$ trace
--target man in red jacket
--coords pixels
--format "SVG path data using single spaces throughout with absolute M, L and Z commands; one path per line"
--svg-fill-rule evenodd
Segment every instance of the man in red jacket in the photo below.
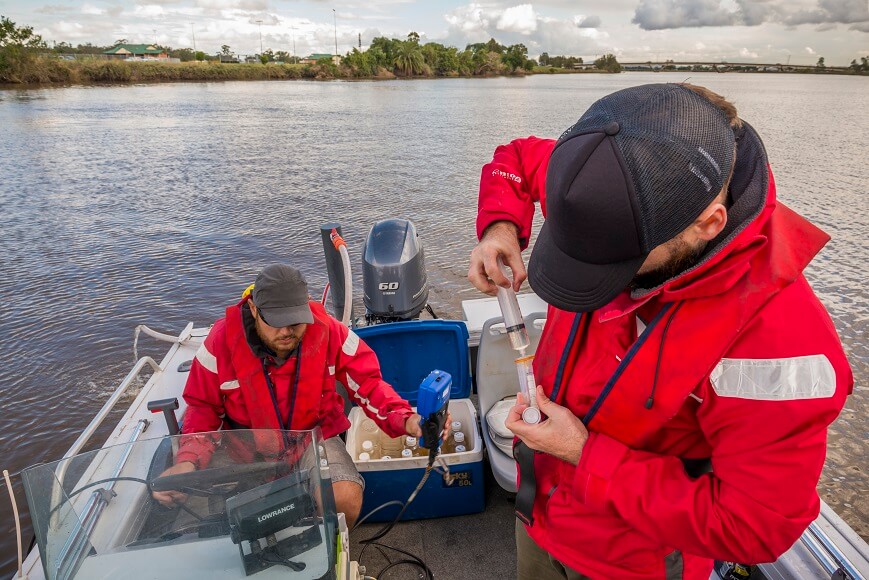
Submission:
M 472 253 L 469 280 L 488 294 L 510 283 L 496 265 L 499 258 L 513 270 L 516 290 L 526 277 L 520 251 L 528 246 L 535 201 L 546 217 L 530 259 L 528 277 L 533 289 L 550 305 L 534 368 L 542 423 L 525 425 L 520 414 L 528 403 L 520 398 L 506 423 L 518 438 L 514 453 L 519 465 L 517 542 L 520 578 L 709 578 L 713 558 L 750 564 L 773 561 L 790 547 L 820 511 L 816 486 L 824 463 L 827 426 L 836 418 L 853 386 L 852 374 L 831 320 L 801 274 L 829 237 L 777 200 L 762 140 L 727 101 L 703 87 L 662 83 L 629 88 L 601 98 L 556 141 L 530 137 L 499 147 L 482 172 L 477 226 L 480 242 Z
M 376 355 L 357 335 L 328 314 L 320 304 L 309 300 L 306 281 L 298 270 L 284 265 L 272 265 L 263 269 L 257 277 L 251 294 L 226 310 L 226 316 L 215 323 L 195 357 L 184 392 L 187 407 L 182 430 L 184 434 L 230 429 L 262 429 L 307 430 L 319 426 L 323 434 L 337 510 L 345 514 L 351 528 L 361 509 L 364 483 L 339 436 L 351 426 L 344 413 L 344 401 L 336 390 L 336 381 L 340 381 L 354 401 L 392 438 L 403 435 L 420 436 L 419 415 L 382 379 Z M 182 438 L 175 465 L 162 475 L 194 471 L 207 466 L 215 449 L 209 440 L 193 437 Z M 183 500 L 184 494 L 176 491 L 154 492 L 155 499 L 168 506 Z

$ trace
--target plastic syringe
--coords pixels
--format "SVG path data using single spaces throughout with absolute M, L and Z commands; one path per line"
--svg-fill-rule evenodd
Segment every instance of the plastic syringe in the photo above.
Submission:
M 534 355 L 526 356 L 526 351 L 530 344 L 528 334 L 515 292 L 512 287 L 512 280 L 505 266 L 499 258 L 498 264 L 503 274 L 511 283 L 509 288 L 498 287 L 497 296 L 504 320 L 505 327 L 511 347 L 518 352 L 519 357 L 515 361 L 517 368 L 520 389 L 529 407 L 523 411 L 523 420 L 530 425 L 540 422 L 540 415 L 536 400 L 536 381 L 533 374 L 532 364 Z
M 504 276 L 511 282 L 511 286 L 507 288 L 498 286 L 497 297 L 504 321 L 507 334 L 512 348 L 520 352 L 520 357 L 525 355 L 526 350 L 530 344 L 527 331 L 515 292 L 512 287 L 512 279 L 503 263 L 499 259 L 498 264 Z

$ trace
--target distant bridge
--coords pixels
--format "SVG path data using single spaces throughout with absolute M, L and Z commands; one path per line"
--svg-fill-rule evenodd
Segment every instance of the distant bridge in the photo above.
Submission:
M 650 61 L 643 62 L 625 62 L 619 63 L 625 68 L 648 70 L 695 70 L 712 70 L 722 72 L 735 69 L 765 71 L 778 71 L 782 72 L 804 70 L 813 70 L 846 71 L 851 67 L 831 66 L 819 67 L 815 65 L 794 65 L 778 63 L 751 63 L 729 62 L 687 61 L 672 61 L 668 62 Z

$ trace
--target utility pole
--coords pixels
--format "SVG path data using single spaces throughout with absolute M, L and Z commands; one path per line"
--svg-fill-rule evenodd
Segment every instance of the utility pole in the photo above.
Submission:
M 333 9 L 333 20 L 335 39 L 335 54 L 336 58 L 338 56 L 337 39 L 337 27 L 336 12 L 334 8 Z
M 358 36 L 358 45 L 360 52 L 362 48 L 361 39 L 361 33 L 359 33 Z
M 258 23 L 259 27 L 260 50 L 260 55 L 264 54 L 263 53 L 263 48 L 262 39 L 261 28 L 262 20 L 256 20 L 256 23 Z
M 191 29 L 192 33 L 193 45 L 194 60 L 196 60 L 196 52 L 195 33 L 194 24 L 195 23 L 191 22 Z
M 157 31 L 156 29 L 152 29 L 152 30 L 154 34 L 155 43 L 154 41 L 155 47 L 157 44 Z
M 294 32 L 296 27 L 292 26 L 291 25 L 292 37 L 292 45 L 293 51 L 292 55 L 293 59 L 293 63 L 296 64 L 296 53 L 295 36 Z

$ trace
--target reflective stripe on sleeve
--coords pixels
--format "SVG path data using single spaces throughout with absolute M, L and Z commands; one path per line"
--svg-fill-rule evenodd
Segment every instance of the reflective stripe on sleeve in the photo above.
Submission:
M 370 400 L 358 394 L 359 384 L 355 382 L 349 374 L 346 375 L 347 383 L 347 387 L 352 393 L 358 401 L 361 406 L 373 413 L 381 420 L 385 420 L 387 417 L 381 414 L 379 409 L 371 404 Z
M 196 360 L 206 369 L 212 373 L 217 374 L 217 361 L 215 356 L 209 352 L 203 343 L 198 350 L 195 356 Z
M 352 330 L 348 330 L 348 335 L 344 342 L 342 346 L 342 350 L 345 354 L 349 356 L 353 356 L 356 354 L 359 344 L 359 338 Z
M 240 386 L 238 380 L 234 380 L 225 382 L 220 385 L 220 389 L 225 391 L 237 389 Z
M 819 354 L 799 357 L 774 359 L 722 359 L 712 372 L 710 378 L 714 390 L 718 396 L 756 400 L 777 401 L 828 398 L 834 395 L 836 387 L 835 369 L 825 355 Z

